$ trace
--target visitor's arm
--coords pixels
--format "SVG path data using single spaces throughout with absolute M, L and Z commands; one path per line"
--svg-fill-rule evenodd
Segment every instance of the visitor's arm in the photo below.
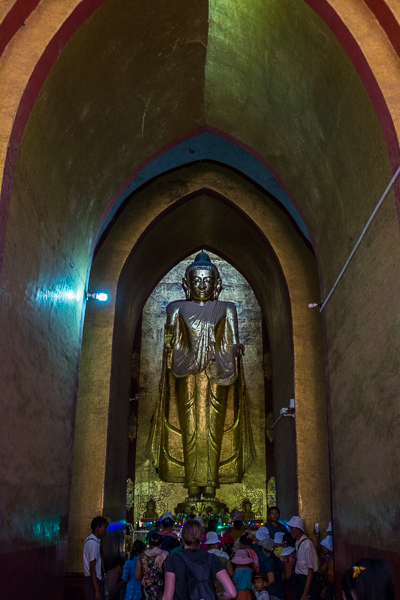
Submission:
M 314 572 L 312 568 L 310 567 L 308 571 L 305 587 L 303 593 L 301 597 L 301 600 L 308 600 L 311 583 L 313 578 L 313 574 Z
M 94 587 L 95 593 L 95 600 L 101 600 L 101 596 L 97 580 L 96 571 L 96 559 L 92 560 L 89 564 L 90 566 L 90 576 Z
M 225 591 L 217 597 L 222 600 L 228 600 L 236 598 L 237 593 L 235 587 L 226 570 L 224 569 L 220 571 L 216 574 L 217 580 L 221 583 Z M 169 598 L 165 600 L 170 600 Z
M 226 566 L 226 570 L 229 576 L 232 577 L 233 577 L 235 571 L 232 565 L 231 560 L 228 560 Z
M 327 560 L 324 564 L 319 567 L 318 572 L 319 573 L 321 574 L 326 572 L 328 568 L 328 565 Z
M 165 575 L 164 588 L 164 592 L 162 598 L 162 600 L 173 600 L 175 589 L 175 574 L 171 572 L 166 572 Z
M 292 573 L 292 564 L 288 563 L 284 563 L 284 578 L 285 580 L 289 580 Z
M 273 583 L 275 582 L 275 577 L 273 572 L 268 572 L 267 574 L 268 578 L 268 582 L 267 587 L 268 587 Z
M 135 578 L 138 580 L 141 580 L 142 578 L 142 568 L 140 558 L 138 558 L 138 560 L 136 564 L 135 574 Z

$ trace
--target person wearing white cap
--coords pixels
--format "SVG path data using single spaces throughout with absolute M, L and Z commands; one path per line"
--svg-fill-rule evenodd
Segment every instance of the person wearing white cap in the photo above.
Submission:
M 283 532 L 276 532 L 274 538 L 275 548 L 274 552 L 277 557 L 280 558 L 281 552 L 286 546 L 285 545 L 283 541 L 284 536 L 288 533 L 284 534 Z
M 322 574 L 324 579 L 323 589 L 325 590 L 325 598 L 329 599 L 334 597 L 334 576 L 333 553 L 333 539 L 331 535 L 327 535 L 322 541 L 320 545 L 325 561 L 318 569 L 318 573 Z
M 225 566 L 229 558 L 228 554 L 222 550 L 218 548 L 219 540 L 218 536 L 216 532 L 211 531 L 207 533 L 205 544 L 208 546 L 208 552 L 217 555 Z
M 260 545 L 263 540 L 268 539 L 270 538 L 268 530 L 265 526 L 261 526 L 255 533 L 256 538 L 257 542 L 253 547 L 259 558 L 262 556 L 262 550 Z
M 169 542 L 172 537 L 178 539 L 177 533 L 172 530 L 174 524 L 174 520 L 173 515 L 169 512 L 167 512 L 162 515 L 161 519 L 162 523 L 162 529 L 157 533 L 163 537 L 161 548 L 163 550 L 169 550 Z
M 285 593 L 283 579 L 283 563 L 275 556 L 274 552 L 275 544 L 274 540 L 270 538 L 267 538 L 258 543 L 262 550 L 262 557 L 260 557 L 260 570 L 268 574 L 268 584 L 267 589 L 269 594 L 270 600 L 280 600 L 285 597 Z
M 315 582 L 314 574 L 318 569 L 318 563 L 316 551 L 310 539 L 306 536 L 304 520 L 298 516 L 293 516 L 287 524 L 293 538 L 296 539 L 296 546 L 297 560 L 294 573 L 291 578 L 293 594 L 293 600 L 307 600 L 316 598 Z

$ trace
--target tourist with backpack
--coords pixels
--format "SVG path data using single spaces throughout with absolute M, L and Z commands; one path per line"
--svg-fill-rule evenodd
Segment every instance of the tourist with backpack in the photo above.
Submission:
M 214 583 L 216 578 L 221 584 L 224 591 L 217 597 L 221 600 L 229 600 L 236 597 L 236 590 L 220 559 L 214 554 L 201 550 L 200 545 L 203 533 L 203 529 L 200 523 L 194 520 L 188 520 L 183 527 L 181 534 L 184 544 L 182 552 L 171 554 L 165 562 L 165 582 L 162 600 L 216 600 L 217 596 Z

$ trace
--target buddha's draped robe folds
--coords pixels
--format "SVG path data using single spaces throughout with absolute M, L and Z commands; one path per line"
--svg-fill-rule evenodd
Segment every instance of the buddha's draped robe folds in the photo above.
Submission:
M 167 306 L 163 367 L 158 406 L 154 415 L 148 443 L 148 452 L 163 481 L 184 483 L 187 488 L 199 487 L 218 488 L 220 483 L 241 482 L 245 469 L 256 455 L 246 405 L 246 395 L 241 358 L 238 354 L 239 348 L 237 315 L 234 303 L 213 300 L 202 304 L 191 301 L 176 301 Z

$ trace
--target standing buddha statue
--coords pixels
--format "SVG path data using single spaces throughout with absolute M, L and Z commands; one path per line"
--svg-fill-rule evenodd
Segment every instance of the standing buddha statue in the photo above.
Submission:
M 242 363 L 244 348 L 239 342 L 236 306 L 232 303 L 217 300 L 222 288 L 222 282 L 217 268 L 206 253 L 201 252 L 187 268 L 182 283 L 187 299 L 170 303 L 166 308 L 167 317 L 165 326 L 163 368 L 160 390 L 160 399 L 153 420 L 147 449 L 163 481 L 184 483 L 190 499 L 199 499 L 202 493 L 204 497 L 213 498 L 220 483 L 241 482 L 245 470 L 255 456 L 255 450 L 246 405 L 246 396 Z M 224 446 L 225 457 L 220 455 Z

